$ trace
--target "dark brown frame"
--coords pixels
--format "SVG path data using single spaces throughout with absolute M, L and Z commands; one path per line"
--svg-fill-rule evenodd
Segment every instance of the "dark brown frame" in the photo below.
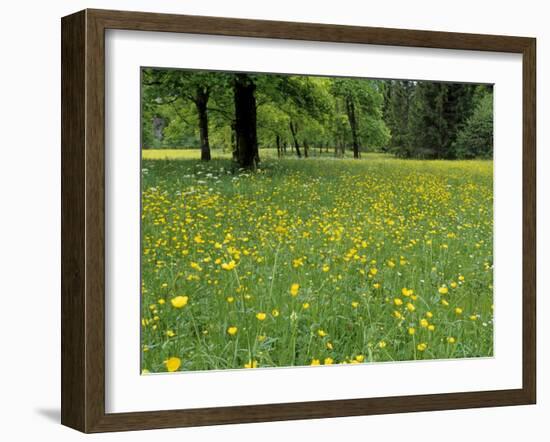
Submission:
M 536 40 L 532 38 L 302 23 L 100 10 L 85 10 L 62 18 L 62 340 L 62 398 L 61 423 L 84 432 L 98 432 L 331 417 L 528 404 L 536 402 L 536 121 Z M 105 413 L 105 330 L 104 325 L 105 175 L 104 166 L 105 136 L 104 33 L 105 29 L 118 29 L 351 43 L 516 53 L 523 55 L 523 385 L 520 389 L 308 402 L 109 414 Z

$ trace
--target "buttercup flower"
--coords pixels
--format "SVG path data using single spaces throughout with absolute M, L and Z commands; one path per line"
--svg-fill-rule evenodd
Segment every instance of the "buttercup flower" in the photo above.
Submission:
M 177 296 L 173 298 L 170 300 L 171 304 L 174 308 L 182 308 L 186 306 L 188 302 L 189 299 L 188 296 Z

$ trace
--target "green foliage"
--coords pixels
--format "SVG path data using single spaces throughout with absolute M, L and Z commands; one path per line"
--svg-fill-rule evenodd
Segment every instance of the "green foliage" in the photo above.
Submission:
M 381 87 L 382 83 L 372 80 L 344 78 L 336 78 L 332 80 L 332 91 L 337 100 L 341 101 L 339 108 L 343 110 L 346 117 L 347 117 L 351 134 L 352 142 L 360 150 L 367 150 L 365 147 L 377 149 L 385 145 L 390 140 L 390 134 L 383 119 L 383 107 L 384 98 Z
M 328 149 L 341 157 L 347 148 L 357 153 L 371 151 L 388 152 L 403 158 L 428 158 L 455 159 L 492 155 L 492 86 L 422 81 L 316 77 L 312 76 L 269 74 L 247 74 L 255 86 L 257 139 L 260 149 L 279 147 L 288 149 L 289 154 L 306 149 Z M 142 147 L 147 148 L 200 148 L 234 151 L 236 147 L 235 136 L 234 73 L 147 68 L 142 71 Z
M 452 159 L 466 157 L 464 148 L 458 149 L 455 142 L 460 132 L 476 108 L 479 102 L 486 96 L 492 97 L 492 86 L 421 81 L 390 81 L 386 83 L 384 117 L 392 133 L 390 151 L 401 157 Z M 488 116 L 492 120 L 492 107 Z
M 463 129 L 458 133 L 457 138 L 453 146 L 456 156 L 460 158 L 492 157 L 493 153 L 493 98 L 492 94 L 486 94 L 478 104 L 473 114 L 467 121 Z
M 384 96 L 385 94 L 384 119 L 391 133 L 391 139 L 389 151 L 401 157 L 411 157 L 413 153 L 410 148 L 409 117 L 415 84 L 411 81 L 394 80 L 390 80 L 385 83 Z

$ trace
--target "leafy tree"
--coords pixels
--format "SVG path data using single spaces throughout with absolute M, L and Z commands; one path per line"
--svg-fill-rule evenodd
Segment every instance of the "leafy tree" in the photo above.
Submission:
M 304 148 L 303 152 L 306 158 L 309 154 L 309 142 L 308 138 L 313 133 L 307 130 L 312 124 L 321 125 L 326 122 L 327 116 L 331 112 L 332 98 L 329 93 L 327 79 L 304 76 L 288 76 L 278 75 L 271 77 L 264 76 L 261 86 L 262 94 L 270 100 L 283 112 L 287 115 L 288 131 L 298 157 L 302 157 L 301 145 Z
M 377 145 L 383 144 L 389 137 L 389 133 L 382 119 L 382 106 L 384 97 L 374 81 L 362 79 L 336 78 L 332 80 L 332 91 L 335 96 L 341 100 L 348 120 L 350 129 L 354 158 L 359 158 L 360 153 L 361 138 L 370 143 Z
M 440 158 L 450 159 L 456 157 L 452 147 L 462 123 L 470 116 L 473 110 L 473 100 L 475 87 L 471 85 L 422 81 L 416 83 L 412 104 L 409 116 L 409 148 L 415 157 Z
M 492 94 L 485 94 L 481 99 L 470 118 L 466 122 L 463 129 L 459 132 L 453 147 L 455 154 L 459 158 L 492 157 L 493 153 L 493 98 Z
M 413 156 L 410 141 L 410 131 L 409 127 L 410 111 L 415 88 L 415 82 L 404 80 L 390 80 L 384 83 L 384 97 L 385 101 L 384 110 L 384 119 L 391 133 L 391 137 L 389 151 L 400 157 L 409 157 Z
M 201 151 L 201 160 L 209 161 L 211 157 L 209 138 L 208 115 L 208 104 L 211 94 L 227 87 L 229 79 L 228 74 L 213 72 L 199 72 L 180 70 L 143 69 L 143 82 L 146 96 L 153 96 L 156 104 L 172 104 L 180 100 L 188 100 L 194 104 L 196 108 L 199 131 Z

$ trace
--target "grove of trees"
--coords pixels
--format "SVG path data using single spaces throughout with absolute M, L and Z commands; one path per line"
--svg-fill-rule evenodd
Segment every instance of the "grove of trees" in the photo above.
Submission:
M 260 161 L 262 148 L 275 148 L 279 156 L 294 155 L 303 159 L 313 155 L 331 155 L 342 157 L 348 149 L 355 158 L 360 158 L 362 152 L 388 152 L 404 158 L 423 158 L 446 159 L 484 157 L 492 157 L 493 131 L 492 85 L 482 85 L 420 81 L 389 80 L 269 74 L 235 73 L 146 68 L 142 70 L 142 148 L 200 148 L 202 161 L 211 160 L 211 149 L 221 149 L 232 154 L 234 161 L 242 168 L 255 168 Z

